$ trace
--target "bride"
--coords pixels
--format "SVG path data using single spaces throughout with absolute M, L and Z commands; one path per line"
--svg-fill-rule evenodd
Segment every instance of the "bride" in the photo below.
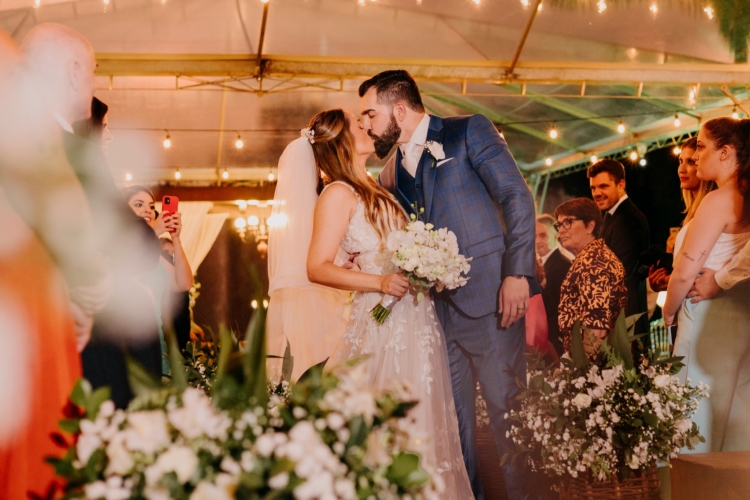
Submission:
M 398 203 L 366 173 L 365 162 L 374 151 L 373 142 L 353 114 L 336 109 L 317 114 L 304 132 L 312 146 L 316 166 L 327 183 L 315 207 L 313 234 L 308 256 L 307 267 L 310 282 L 356 292 L 347 330 L 328 364 L 336 364 L 354 357 L 370 355 L 364 362 L 370 379 L 375 386 L 382 387 L 394 379 L 409 382 L 413 397 L 420 402 L 410 413 L 416 427 L 425 437 L 421 445 L 422 465 L 440 478 L 435 484 L 445 483 L 445 498 L 473 498 L 462 456 L 443 334 L 437 321 L 432 301 L 429 297 L 418 303 L 408 281 L 390 262 L 390 254 L 384 249 L 384 242 L 391 231 L 402 229 L 406 223 L 406 216 Z M 378 325 L 369 312 L 382 299 L 382 294 L 389 294 L 400 298 L 384 325 Z M 336 266 L 334 261 L 340 245 L 348 254 L 358 254 L 359 272 Z

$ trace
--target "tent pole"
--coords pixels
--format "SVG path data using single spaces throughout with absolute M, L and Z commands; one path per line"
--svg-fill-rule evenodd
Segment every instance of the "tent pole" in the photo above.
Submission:
M 535 174 L 534 177 L 535 177 L 534 182 L 532 194 L 533 194 L 533 198 L 536 200 L 541 179 L 541 178 L 543 174 Z
M 544 206 L 546 198 L 549 183 L 551 176 L 551 172 L 546 175 L 544 184 L 541 197 L 539 202 L 538 209 L 538 215 L 544 214 Z
M 266 28 L 268 13 L 269 5 L 269 1 L 266 1 L 263 5 L 263 11 L 261 28 L 260 33 L 260 37 L 258 46 L 256 62 L 257 70 L 257 79 L 261 80 L 263 75 L 262 58 L 264 40 Z
M 523 34 L 516 51 L 513 59 L 510 66 L 506 72 L 506 76 L 512 78 L 515 69 L 519 59 L 532 25 L 535 19 L 540 3 L 541 5 L 542 0 L 537 0 L 534 6 L 530 17 L 527 23 Z

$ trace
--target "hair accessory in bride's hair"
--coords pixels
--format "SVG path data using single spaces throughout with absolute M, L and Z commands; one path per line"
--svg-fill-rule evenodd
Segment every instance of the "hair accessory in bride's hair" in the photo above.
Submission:
M 314 136 L 315 132 L 313 129 L 309 128 L 304 128 L 300 130 L 301 134 L 301 137 L 303 137 L 307 139 L 310 144 L 314 144 Z

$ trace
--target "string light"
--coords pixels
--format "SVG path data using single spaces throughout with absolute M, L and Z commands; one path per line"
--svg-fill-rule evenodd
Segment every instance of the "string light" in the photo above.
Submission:
M 34 8 L 38 8 L 41 4 L 41 0 L 35 0 L 34 3 Z
M 275 180 L 275 176 L 271 171 L 268 175 L 268 179 L 271 183 L 272 182 Z
M 540 12 L 541 12 L 543 8 L 543 4 L 541 2 L 538 6 L 537 11 Z
M 250 227 L 258 227 L 260 223 L 259 217 L 255 215 L 252 215 L 248 217 L 247 222 Z
M 735 105 L 733 109 L 732 115 L 731 115 L 733 119 L 737 120 L 740 118 L 739 114 L 737 110 L 737 106 Z
M 234 223 L 236 228 L 240 229 L 244 229 L 247 225 L 247 223 L 245 219 L 241 217 L 239 217 L 235 219 Z
M 554 140 L 555 139 L 557 139 L 559 135 L 558 130 L 557 130 L 555 125 L 553 125 L 549 132 L 549 137 Z
M 710 6 L 708 6 L 704 8 L 704 11 L 709 19 L 712 20 L 714 17 L 714 9 Z
M 618 133 L 622 134 L 625 133 L 626 128 L 624 123 L 623 122 L 621 118 L 618 123 L 617 129 Z
M 681 121 L 677 113 L 675 115 L 674 121 L 674 125 L 677 129 L 678 128 L 681 126 Z
M 164 148 L 168 149 L 170 148 L 172 144 L 169 132 L 167 130 L 166 137 L 163 142 L 163 144 Z
M 607 4 L 606 4 L 605 0 L 599 0 L 597 4 L 597 9 L 600 14 L 604 12 L 607 8 Z
M 477 5 L 479 5 L 481 1 L 482 0 L 473 0 L 473 2 Z
M 645 167 L 647 164 L 647 160 L 644 158 L 640 160 L 639 165 L 643 167 Z
M 181 173 L 178 168 L 175 172 L 174 176 L 177 180 L 181 179 Z
M 264 309 L 267 309 L 269 304 L 269 301 L 267 299 L 263 299 L 263 305 Z
M 650 7 L 649 8 L 650 11 L 655 14 L 658 12 L 658 7 L 656 3 L 652 3 Z
M 110 0 L 102 0 L 103 2 L 103 4 L 108 5 L 110 2 Z
M 229 174 L 226 168 L 225 168 L 222 173 L 222 178 L 226 180 L 227 179 L 229 178 Z
M 629 155 L 629 157 L 631 161 L 635 161 L 638 160 L 638 155 L 637 151 L 632 151 Z
M 261 2 L 265 4 L 269 3 L 269 0 L 261 0 Z
M 548 156 L 545 160 L 545 165 L 547 166 L 551 166 L 553 162 L 551 158 L 549 157 Z
M 125 180 L 129 182 L 130 181 L 132 181 L 133 177 L 131 173 L 126 173 L 125 176 Z
M 694 102 L 696 97 L 696 91 L 694 87 L 692 88 L 691 89 L 689 95 L 689 100 L 690 102 Z
M 679 153 L 680 155 L 682 151 L 681 147 L 677 146 L 675 146 L 672 151 L 675 156 L 679 156 Z
M 258 305 L 257 299 L 256 301 L 255 299 L 251 301 L 251 305 L 252 309 L 257 309 Z
M 520 0 L 523 7 L 525 8 L 529 6 L 529 0 Z
M 237 137 L 235 144 L 236 149 L 242 149 L 244 145 L 244 143 L 239 133 L 239 131 Z
M 590 160 L 592 164 L 597 162 L 598 161 L 598 157 L 596 155 L 592 155 L 590 158 Z

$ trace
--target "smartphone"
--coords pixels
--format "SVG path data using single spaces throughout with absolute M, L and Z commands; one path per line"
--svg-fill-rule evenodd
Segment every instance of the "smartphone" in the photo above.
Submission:
M 165 216 L 178 212 L 179 197 L 166 195 L 162 199 L 162 215 Z M 174 230 L 170 230 L 170 232 L 174 233 Z

